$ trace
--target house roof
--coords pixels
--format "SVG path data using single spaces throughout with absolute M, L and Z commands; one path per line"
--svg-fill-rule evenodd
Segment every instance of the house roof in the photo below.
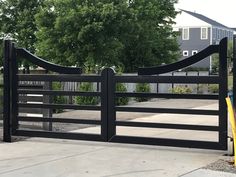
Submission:
M 204 15 L 189 11 L 181 9 L 180 10 L 195 17 L 213 26 L 217 26 L 218 27 L 232 29 L 216 21 L 205 16 Z

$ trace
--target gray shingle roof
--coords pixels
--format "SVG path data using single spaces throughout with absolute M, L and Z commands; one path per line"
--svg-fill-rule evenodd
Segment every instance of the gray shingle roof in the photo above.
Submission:
M 220 23 L 205 16 L 204 15 L 193 12 L 191 12 L 186 10 L 180 9 L 180 10 L 193 16 L 209 24 L 213 26 L 224 28 L 226 28 L 230 29 L 230 28 Z

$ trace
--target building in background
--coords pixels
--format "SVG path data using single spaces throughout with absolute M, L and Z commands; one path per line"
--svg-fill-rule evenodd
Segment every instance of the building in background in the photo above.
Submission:
M 182 59 L 184 59 L 193 55 L 194 55 L 203 49 L 210 45 L 215 44 L 219 44 L 220 40 L 225 37 L 228 37 L 228 40 L 233 40 L 233 38 L 234 30 L 201 14 L 195 13 L 197 12 L 192 12 L 185 10 L 181 10 L 181 11 L 177 16 L 175 20 L 176 24 L 172 27 L 175 31 L 179 31 L 180 33 L 178 41 L 180 45 Z M 211 71 L 212 69 L 212 61 L 211 56 L 203 60 L 198 63 L 194 64 L 193 67 L 205 69 Z
M 236 28 L 230 28 L 234 31 L 234 35 L 236 35 Z

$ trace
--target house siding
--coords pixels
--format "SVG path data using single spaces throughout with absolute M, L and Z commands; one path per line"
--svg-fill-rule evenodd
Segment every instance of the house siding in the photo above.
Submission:
M 185 57 L 184 58 L 183 54 L 181 59 L 184 59 L 189 57 L 192 56 L 192 52 L 193 50 L 197 50 L 199 52 L 210 45 L 211 41 L 210 36 L 211 38 L 211 28 L 208 28 L 208 38 L 203 40 L 201 40 L 201 28 L 189 28 L 189 40 L 182 40 L 182 36 L 183 35 L 179 36 L 179 42 L 181 50 L 181 55 L 185 50 L 188 51 L 189 55 Z M 191 66 L 191 67 L 208 68 L 209 68 L 210 64 L 210 57 L 208 57 L 203 60 Z M 182 35 L 182 27 L 180 30 Z
M 212 29 L 213 35 L 212 44 L 219 44 L 220 40 L 225 37 L 228 37 L 228 40 L 233 40 L 233 31 L 228 29 L 225 29 L 217 27 L 213 27 L 213 31 Z

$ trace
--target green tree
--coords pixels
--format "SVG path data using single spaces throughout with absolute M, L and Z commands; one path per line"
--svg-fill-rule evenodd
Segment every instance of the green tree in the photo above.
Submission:
M 135 18 L 132 18 L 132 23 L 129 24 L 125 38 L 127 38 L 125 50 L 125 54 L 122 58 L 122 63 L 126 63 L 127 66 L 126 71 L 132 71 L 136 70 L 139 66 L 148 66 L 159 65 L 162 63 L 170 63 L 176 60 L 179 56 L 179 47 L 176 38 L 177 33 L 173 32 L 172 28 L 173 20 L 177 14 L 173 5 L 178 1 L 172 0 L 141 0 L 137 1 L 132 1 L 130 4 L 129 9 Z
M 28 1 L 22 0 L 0 0 L 0 35 L 1 39 L 5 38 L 9 38 L 14 40 L 16 41 L 18 46 L 26 48 L 32 52 L 35 52 L 35 47 L 34 45 L 37 39 L 36 38 L 35 34 L 37 30 L 34 17 L 39 11 L 39 10 L 43 3 L 43 0 L 26 0 Z
M 171 62 L 177 59 L 178 47 L 176 37 L 176 33 L 172 32 L 173 19 L 176 14 L 174 7 L 175 0 L 141 0 L 137 1 L 117 0 L 46 0 L 44 8 L 36 16 L 36 21 L 38 29 L 36 35 L 38 39 L 37 44 L 37 54 L 59 64 L 83 66 L 85 62 L 93 65 L 97 64 L 100 66 L 124 66 L 125 71 L 134 71 L 141 66 L 148 66 Z
M 228 68 L 231 69 L 232 69 L 233 65 L 233 41 L 228 41 L 227 56 Z M 212 57 L 212 72 L 214 73 L 218 73 L 219 71 L 219 54 L 213 54 Z

